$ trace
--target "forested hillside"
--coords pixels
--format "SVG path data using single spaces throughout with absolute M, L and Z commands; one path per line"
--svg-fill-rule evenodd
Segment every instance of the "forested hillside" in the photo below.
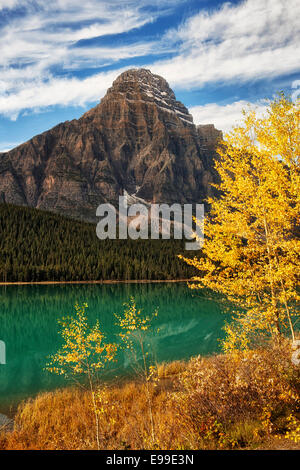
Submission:
M 194 269 L 179 260 L 176 255 L 184 252 L 184 241 L 178 240 L 110 240 L 100 241 L 96 235 L 95 225 L 76 221 L 51 213 L 30 208 L 13 206 L 6 204 L 0 204 L 0 282 L 29 281 L 129 280 L 140 280 L 171 279 L 188 278 L 195 273 Z

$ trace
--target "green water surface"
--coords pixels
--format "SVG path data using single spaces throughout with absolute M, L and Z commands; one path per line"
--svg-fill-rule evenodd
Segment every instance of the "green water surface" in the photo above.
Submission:
M 134 296 L 138 305 L 150 314 L 155 308 L 159 306 L 159 313 L 154 326 L 160 329 L 159 334 L 151 338 L 151 345 L 158 362 L 185 359 L 198 354 L 208 355 L 219 350 L 219 339 L 223 336 L 222 327 L 226 319 L 219 304 L 189 290 L 185 283 L 144 283 L 140 284 L 80 284 L 5 286 L 0 286 L 0 339 L 6 343 L 6 365 L 0 365 L 0 412 L 23 399 L 45 390 L 50 390 L 67 384 L 64 379 L 51 374 L 44 370 L 48 355 L 56 352 L 61 340 L 57 333 L 58 329 L 57 320 L 64 316 L 73 314 L 75 302 L 87 302 L 89 306 L 87 313 L 91 324 L 98 318 L 102 328 L 110 340 L 117 341 L 114 313 L 121 313 L 123 303 L 129 300 L 130 296 Z M 118 362 L 113 365 L 109 373 L 114 378 L 128 375 L 132 369 L 127 355 L 118 357 Z

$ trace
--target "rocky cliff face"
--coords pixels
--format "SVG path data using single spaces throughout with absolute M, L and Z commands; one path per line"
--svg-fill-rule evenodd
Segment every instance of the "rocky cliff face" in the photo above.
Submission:
M 222 140 L 223 135 L 222 131 L 219 130 L 215 128 L 213 124 L 206 124 L 202 125 L 198 125 L 197 128 L 198 134 L 200 139 L 200 143 L 202 150 L 209 153 L 210 154 L 214 154 L 215 148 L 216 148 L 216 144 L 221 138 Z
M 149 202 L 170 203 L 202 202 L 212 191 L 209 183 L 214 179 L 213 164 L 215 143 L 220 134 L 213 128 L 196 127 L 191 116 L 183 104 L 177 101 L 173 92 L 165 80 L 144 69 L 134 69 L 121 74 L 98 105 L 86 113 L 78 120 L 63 123 L 4 154 L 0 154 L 0 200 L 4 202 L 35 207 L 94 222 L 96 209 L 101 202 L 118 203 L 118 197 L 125 192 Z

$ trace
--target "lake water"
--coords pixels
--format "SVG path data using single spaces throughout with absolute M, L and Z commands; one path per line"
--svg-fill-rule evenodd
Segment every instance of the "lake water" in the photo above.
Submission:
M 123 303 L 129 300 L 130 296 L 134 296 L 138 306 L 143 308 L 146 313 L 150 313 L 159 306 L 159 314 L 155 321 L 155 327 L 160 329 L 159 334 L 150 340 L 158 362 L 185 359 L 198 354 L 208 355 L 219 350 L 219 338 L 223 337 L 222 327 L 226 318 L 217 302 L 205 298 L 188 289 L 185 283 L 145 283 L 143 284 L 80 284 L 5 286 L 0 286 L 0 339 L 6 343 L 6 365 L 0 365 L 0 411 L 4 412 L 12 405 L 27 397 L 32 396 L 41 391 L 53 389 L 65 385 L 65 380 L 49 373 L 44 370 L 48 354 L 55 353 L 60 344 L 57 321 L 61 317 L 74 314 L 73 304 L 87 302 L 89 306 L 87 313 L 91 324 L 98 318 L 103 331 L 108 335 L 108 340 L 116 340 L 116 330 L 114 313 L 121 313 Z M 110 377 L 118 377 L 128 374 L 132 370 L 125 356 L 120 358 L 110 371 Z

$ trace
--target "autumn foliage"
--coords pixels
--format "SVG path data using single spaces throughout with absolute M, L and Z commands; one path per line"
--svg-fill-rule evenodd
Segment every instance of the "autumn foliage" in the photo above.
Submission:
M 61 331 L 64 342 L 62 349 L 53 356 L 49 368 L 53 373 L 87 374 L 90 390 L 70 389 L 43 394 L 19 407 L 13 432 L 0 434 L 0 449 L 183 449 L 300 448 L 300 367 L 291 361 L 292 351 L 290 339 L 297 336 L 296 322 L 299 317 L 300 227 L 300 105 L 281 95 L 270 103 L 266 117 L 258 117 L 255 111 L 250 109 L 244 113 L 244 122 L 232 131 L 220 145 L 216 169 L 219 175 L 218 197 L 209 198 L 210 212 L 205 221 L 205 244 L 200 258 L 181 258 L 199 271 L 189 287 L 216 293 L 233 314 L 233 320 L 226 325 L 225 354 L 191 358 L 189 362 L 158 365 L 151 361 L 145 337 L 157 312 L 145 317 L 132 298 L 124 307 L 123 314 L 115 315 L 120 329 L 119 338 L 122 348 L 135 356 L 142 372 L 134 382 L 116 386 L 95 382 L 93 374 L 116 356 L 116 345 L 104 342 L 104 336 L 98 323 L 90 328 L 85 315 L 86 305 L 76 307 L 76 316 L 63 321 Z
M 259 118 L 253 109 L 244 112 L 244 119 L 241 125 L 234 128 L 219 145 L 219 158 L 215 165 L 220 179 L 217 197 L 209 199 L 210 211 L 205 221 L 205 240 L 201 258 L 187 259 L 182 257 L 186 262 L 199 270 L 199 275 L 194 278 L 190 288 L 207 288 L 218 293 L 236 308 L 235 322 L 227 326 L 227 340 L 225 344 L 225 350 L 247 347 L 260 337 L 271 337 L 275 340 L 288 331 L 295 338 L 295 323 L 299 314 L 300 226 L 300 103 L 294 103 L 284 96 L 280 96 L 270 103 L 266 116 Z
M 210 449 L 299 448 L 300 442 L 300 384 L 299 369 L 290 362 L 290 345 L 285 342 L 279 346 L 241 353 L 237 356 L 229 355 L 218 355 L 206 358 L 198 357 L 191 359 L 188 363 L 178 362 L 158 366 L 156 377 L 152 376 L 148 383 L 148 392 L 144 380 L 138 380 L 118 385 L 106 384 L 99 389 L 99 448 L 104 449 L 121 449 L 125 450 L 142 449 Z M 0 449 L 97 449 L 98 445 L 94 428 L 94 415 L 89 392 L 76 388 L 45 393 L 20 405 L 15 418 L 15 427 L 12 433 L 0 433 Z M 147 393 L 150 392 L 155 439 L 153 443 L 151 418 Z

